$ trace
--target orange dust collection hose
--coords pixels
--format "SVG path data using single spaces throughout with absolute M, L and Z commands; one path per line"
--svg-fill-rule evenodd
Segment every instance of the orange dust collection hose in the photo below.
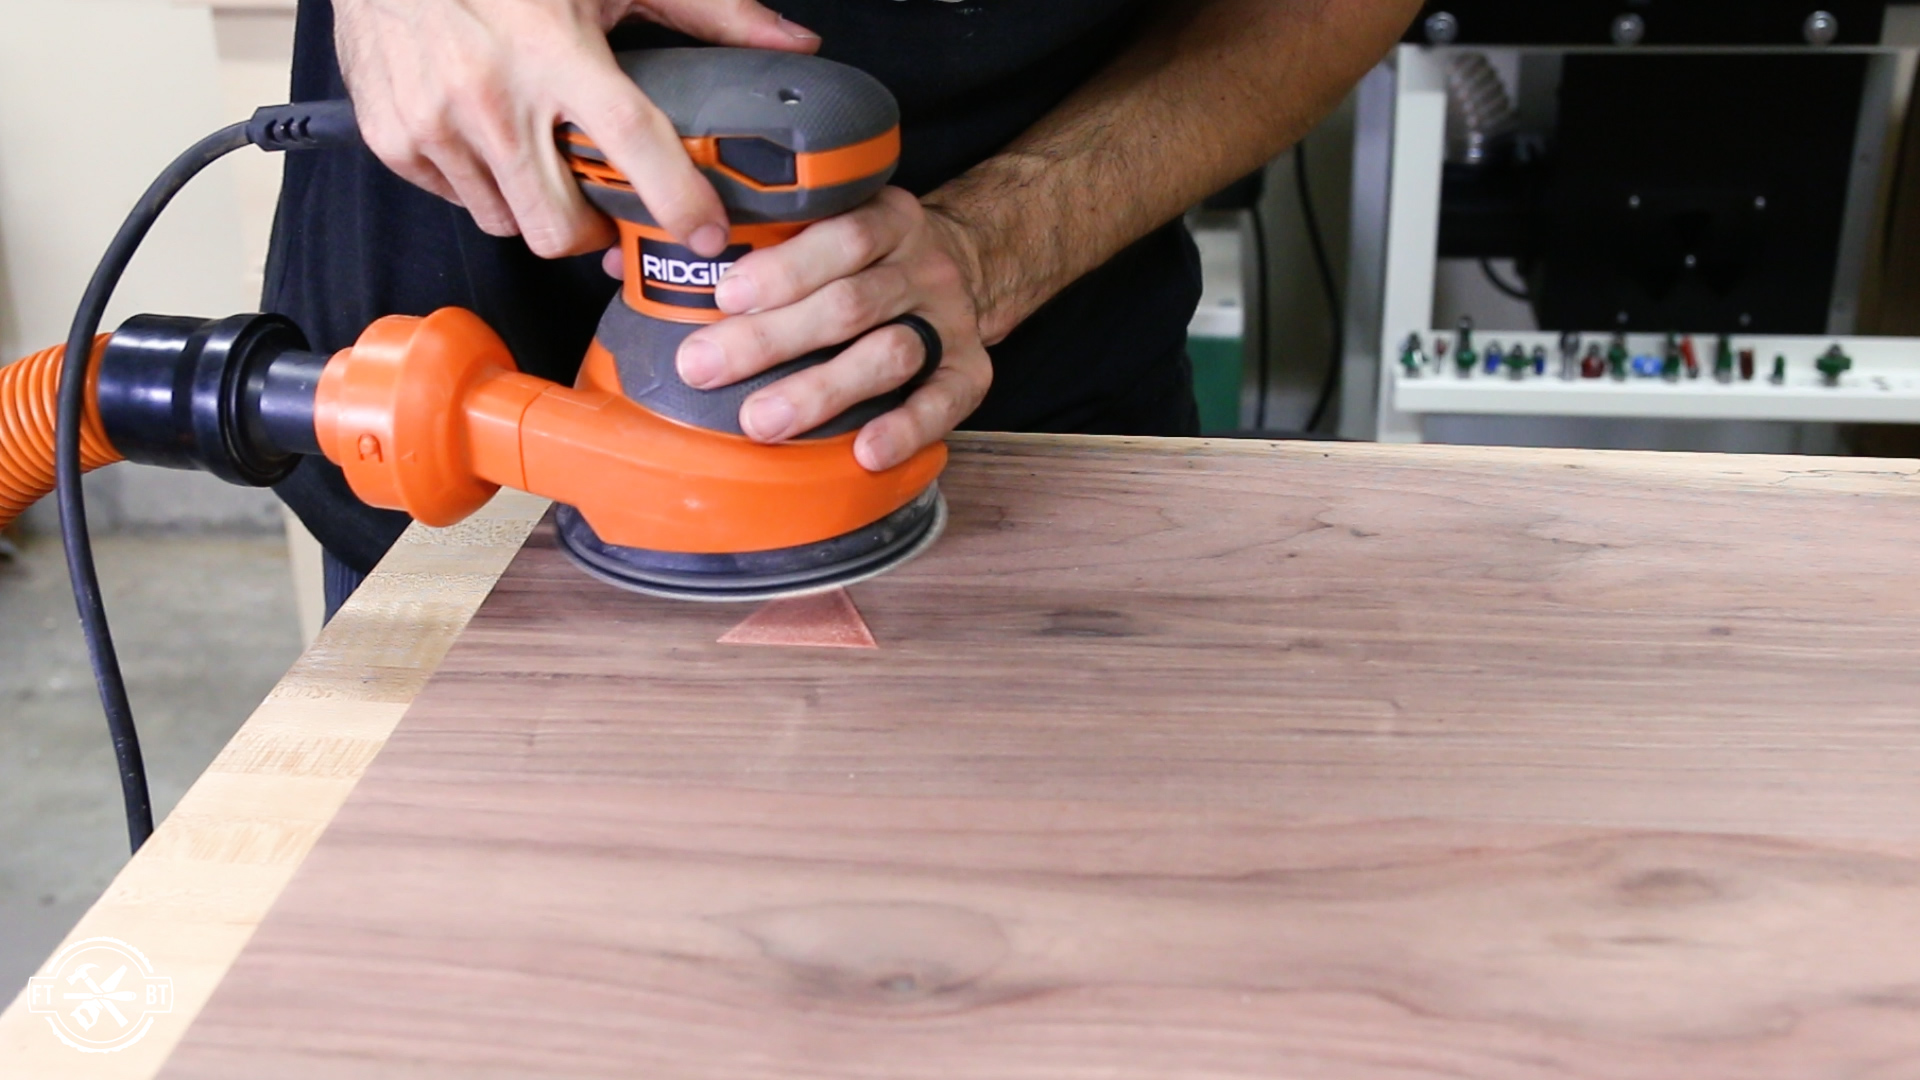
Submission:
M 55 487 L 55 421 L 58 392 L 65 347 L 55 346 L 0 368 L 0 529 L 4 529 Z M 82 469 L 88 471 L 124 460 L 105 435 L 90 381 L 81 441 Z M 95 338 L 93 375 L 97 375 L 97 361 L 108 335 Z

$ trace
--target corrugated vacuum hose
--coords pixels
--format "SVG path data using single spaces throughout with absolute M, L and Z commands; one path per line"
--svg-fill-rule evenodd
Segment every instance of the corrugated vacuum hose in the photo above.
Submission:
M 0 530 L 7 527 L 29 508 L 55 489 L 55 435 L 58 387 L 66 347 L 55 346 L 0 368 Z M 106 438 L 96 405 L 89 403 L 81 430 L 81 470 L 89 471 L 124 460 Z M 107 338 L 96 337 L 95 358 Z

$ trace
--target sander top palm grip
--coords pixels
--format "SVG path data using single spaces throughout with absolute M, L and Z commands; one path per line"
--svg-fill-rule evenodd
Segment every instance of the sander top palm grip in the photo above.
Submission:
M 470 314 L 449 309 L 423 319 L 384 318 L 327 366 L 316 390 L 314 425 L 320 450 L 342 467 L 356 494 L 370 503 L 407 510 L 422 521 L 458 519 L 504 484 L 553 497 L 562 548 L 587 572 L 625 588 L 688 599 L 747 600 L 820 591 L 880 573 L 930 546 L 946 517 L 935 483 L 945 463 L 945 447 L 930 446 L 896 468 L 869 474 L 852 456 L 854 434 L 864 422 L 899 404 L 914 384 L 859 405 L 793 442 L 768 447 L 745 439 L 737 423 L 744 397 L 770 381 L 833 358 L 845 345 L 817 351 L 733 386 L 707 392 L 679 379 L 675 353 L 688 334 L 723 317 L 713 298 L 719 278 L 744 254 L 788 239 L 816 220 L 855 208 L 882 190 L 899 159 L 899 109 L 884 85 L 856 69 L 808 55 L 702 47 L 622 53 L 618 62 L 674 124 L 694 162 L 720 195 L 732 224 L 725 251 L 707 258 L 679 245 L 656 225 L 630 184 L 584 130 L 562 128 L 559 142 L 588 199 L 616 220 L 628 270 L 625 285 L 610 303 L 573 389 L 519 374 L 494 334 Z M 930 367 L 938 362 L 938 336 L 918 320 Z

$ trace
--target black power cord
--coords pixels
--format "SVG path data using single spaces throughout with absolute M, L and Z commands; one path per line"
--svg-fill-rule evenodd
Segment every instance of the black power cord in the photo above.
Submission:
M 232 124 L 195 144 L 159 174 L 130 212 L 92 276 L 75 316 L 67 342 L 58 395 L 56 454 L 56 486 L 62 539 L 79 618 L 100 700 L 104 709 L 119 772 L 131 848 L 136 852 L 153 831 L 153 815 L 140 743 L 101 596 L 88 529 L 81 480 L 81 432 L 93 341 L 113 292 L 136 250 L 168 203 L 197 174 L 228 153 L 248 144 L 246 123 Z
M 1254 335 L 1258 358 L 1257 367 L 1257 383 L 1258 393 L 1254 418 L 1255 432 L 1266 430 L 1272 349 L 1268 340 L 1269 315 L 1268 274 L 1268 249 L 1261 209 L 1257 202 L 1248 208 L 1255 263 L 1253 302 L 1255 313 Z
M 1328 311 L 1330 334 L 1330 351 L 1327 374 L 1304 429 L 1309 433 L 1316 431 L 1324 420 L 1339 384 L 1344 358 L 1344 313 L 1335 283 L 1331 263 L 1315 212 L 1308 175 L 1305 139 L 1294 148 L 1294 169 L 1299 206 Z
M 1522 286 L 1512 284 L 1501 278 L 1493 266 L 1490 259 L 1483 257 L 1478 260 L 1480 268 L 1486 280 L 1498 291 L 1510 298 L 1523 303 L 1531 303 L 1531 291 Z
M 228 153 L 250 144 L 269 150 L 310 149 L 356 142 L 359 136 L 350 104 L 342 101 L 262 108 L 249 121 L 230 125 L 197 142 L 162 171 L 132 208 L 98 265 L 78 306 L 67 343 L 58 391 L 56 421 L 56 487 L 61 533 L 81 628 L 112 741 L 121 784 L 131 849 L 137 851 L 152 833 L 154 824 L 146 771 L 134 719 L 103 604 L 88 529 L 81 478 L 81 433 L 94 340 L 114 291 L 136 251 L 164 209 L 195 176 Z

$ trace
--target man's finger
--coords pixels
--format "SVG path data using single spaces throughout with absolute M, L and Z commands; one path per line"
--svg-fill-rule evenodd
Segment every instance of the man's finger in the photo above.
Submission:
M 391 171 L 410 183 L 457 205 L 461 202 L 453 186 L 433 163 L 424 156 L 407 136 L 398 116 L 391 106 L 391 97 L 384 93 L 359 94 L 355 99 L 355 110 L 363 141 L 371 153 Z
M 830 283 L 797 303 L 761 313 L 727 318 L 692 334 L 681 344 L 676 363 L 682 379 L 695 388 L 706 389 L 727 385 L 809 352 L 848 341 L 873 327 L 907 311 L 913 304 L 910 278 L 901 268 L 884 264 Z
M 517 131 L 502 123 L 496 129 L 484 131 L 477 139 L 490 169 L 491 175 L 530 249 L 543 258 L 557 258 L 605 247 L 615 238 L 610 223 L 588 204 L 551 138 L 550 121 L 537 120 Z
M 490 169 L 461 141 L 448 141 L 423 147 L 424 154 L 455 192 L 454 202 L 465 207 L 481 231 L 496 237 L 511 237 L 520 231 L 514 213 L 498 188 Z
M 740 421 L 744 433 L 759 442 L 777 442 L 816 428 L 854 405 L 901 386 L 921 370 L 927 351 L 918 334 L 905 326 L 893 325 L 873 330 L 831 360 L 784 378 L 750 396 L 742 405 Z
M 513 215 L 486 168 L 455 129 L 446 112 L 428 106 L 402 113 L 391 93 L 373 93 L 356 98 L 356 112 L 365 144 L 391 171 L 419 187 L 467 209 L 482 230 L 494 236 L 511 236 L 517 232 Z
M 413 155 L 392 160 L 382 157 L 381 161 L 394 173 L 410 183 L 457 206 L 465 205 L 453 186 L 429 160 L 421 156 Z
M 651 19 L 703 41 L 722 45 L 812 53 L 820 46 L 819 35 L 788 20 L 754 0 L 647 0 L 635 5 Z
M 632 183 L 638 196 L 657 222 L 678 241 L 704 257 L 717 256 L 725 247 L 728 220 L 717 193 L 693 165 L 670 119 L 654 105 L 612 61 L 610 52 L 566 99 L 568 118 L 582 127 L 618 171 Z
M 900 407 L 868 423 L 855 439 L 854 455 L 860 466 L 875 473 L 899 465 L 919 450 L 943 437 L 975 410 L 985 395 L 991 374 L 984 379 L 970 372 L 992 370 L 985 356 L 967 357 L 963 355 L 943 364 L 926 383 Z M 972 349 L 985 352 L 976 344 Z
M 910 193 L 891 187 L 875 199 L 850 212 L 816 222 L 784 243 L 750 253 L 735 263 L 716 288 L 716 304 L 728 314 L 764 311 L 795 303 L 833 281 L 857 273 L 897 249 L 916 222 L 920 209 Z

